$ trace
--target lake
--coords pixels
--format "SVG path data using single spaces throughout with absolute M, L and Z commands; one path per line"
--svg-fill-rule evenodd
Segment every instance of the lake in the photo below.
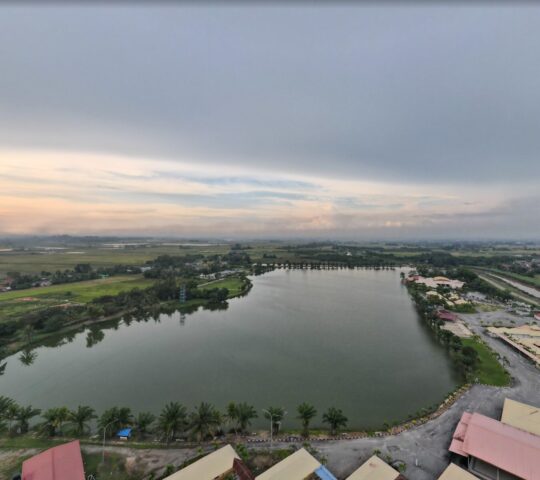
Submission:
M 229 401 L 246 401 L 260 409 L 270 406 L 283 406 L 288 412 L 284 427 L 297 428 L 296 406 L 304 401 L 314 404 L 319 412 L 315 425 L 320 425 L 321 413 L 330 406 L 341 408 L 348 417 L 350 428 L 376 428 L 384 423 L 402 419 L 424 407 L 440 402 L 459 382 L 446 353 L 419 319 L 406 289 L 400 282 L 399 271 L 343 270 L 324 271 L 278 270 L 252 278 L 253 287 L 247 296 L 230 300 L 228 310 L 200 310 L 188 315 L 164 315 L 141 322 L 116 322 L 115 326 L 78 332 L 58 345 L 37 347 L 26 359 L 19 353 L 7 359 L 7 366 L 0 380 L 0 394 L 9 396 L 21 403 L 39 407 L 91 405 L 99 412 L 111 406 L 130 406 L 134 412 L 146 410 L 157 412 L 169 401 L 178 400 L 190 408 L 205 400 L 223 409 Z M 256 427 L 266 426 L 266 421 L 260 419 L 255 422 Z

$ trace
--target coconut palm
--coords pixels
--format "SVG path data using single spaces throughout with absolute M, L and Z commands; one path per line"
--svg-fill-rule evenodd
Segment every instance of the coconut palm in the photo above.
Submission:
M 16 405 L 14 401 L 10 398 L 5 396 L 0 396 L 0 432 L 6 427 L 4 421 L 8 419 L 8 415 L 11 408 Z
M 233 426 L 235 433 L 236 435 L 237 433 L 238 417 L 238 411 L 237 404 L 234 402 L 230 402 L 227 406 L 226 410 L 225 419 Z
M 132 421 L 132 416 L 130 408 L 126 407 L 113 407 L 103 412 L 99 419 L 98 424 L 100 431 L 106 430 L 106 435 L 111 436 L 119 430 L 128 427 Z
M 158 421 L 158 430 L 166 440 L 167 444 L 176 437 L 176 434 L 184 430 L 187 425 L 187 412 L 184 406 L 177 402 L 170 402 L 164 407 L 159 416 Z
M 280 426 L 284 416 L 285 416 L 285 412 L 284 408 L 280 407 L 272 407 L 272 406 L 264 411 L 264 417 L 272 421 L 272 433 L 276 435 L 279 431 Z
M 41 409 L 36 409 L 31 406 L 23 407 L 18 408 L 16 418 L 17 422 L 17 426 L 20 433 L 23 434 L 27 433 L 29 429 L 29 421 L 34 417 L 41 413 Z
M 255 407 L 244 402 L 243 402 L 236 405 L 237 417 L 236 419 L 240 432 L 245 432 L 251 424 L 251 420 L 258 417 Z
M 336 435 L 340 427 L 345 427 L 348 421 L 347 417 L 343 414 L 342 410 L 334 407 L 330 407 L 323 415 L 323 422 L 329 424 L 331 431 L 331 435 Z
M 76 410 L 71 411 L 69 414 L 69 421 L 71 425 L 73 433 L 77 436 L 82 436 L 89 429 L 88 424 L 92 419 L 96 418 L 96 415 L 94 409 L 88 406 L 81 406 L 79 405 Z
M 17 419 L 19 408 L 19 407 L 16 403 L 12 403 L 14 404 L 9 405 L 7 409 L 4 414 L 4 417 L 8 424 L 7 430 L 9 434 L 13 434 L 13 422 Z
M 156 418 L 152 413 L 148 412 L 140 412 L 135 419 L 134 424 L 134 428 L 137 433 L 141 437 L 151 432 L 152 426 Z
M 58 434 L 62 433 L 62 426 L 69 418 L 70 412 L 66 407 L 50 408 L 41 415 L 45 420 L 39 427 L 40 432 L 45 435 L 52 437 L 56 436 Z
M 221 423 L 221 416 L 214 406 L 203 401 L 190 416 L 190 428 L 191 432 L 199 442 L 210 436 L 213 436 Z
M 315 407 L 305 402 L 304 402 L 297 407 L 298 416 L 297 419 L 301 420 L 302 426 L 302 435 L 307 438 L 309 435 L 309 425 L 312 419 L 317 415 L 317 411 Z

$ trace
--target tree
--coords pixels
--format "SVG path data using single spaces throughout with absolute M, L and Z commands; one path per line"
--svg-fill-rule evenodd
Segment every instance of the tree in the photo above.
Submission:
M 227 405 L 225 417 L 228 422 L 233 426 L 235 432 L 235 436 L 237 434 L 238 418 L 238 410 L 237 406 L 235 402 L 231 402 Z
M 280 426 L 284 416 L 285 416 L 285 410 L 281 407 L 274 407 L 270 406 L 264 413 L 264 417 L 272 421 L 272 433 L 276 435 L 279 431 Z
M 72 428 L 72 432 L 77 436 L 82 436 L 89 429 L 88 424 L 92 419 L 96 418 L 96 415 L 94 409 L 88 406 L 81 406 L 79 405 L 76 410 L 70 412 L 68 420 L 70 423 Z
M 221 416 L 214 406 L 206 402 L 202 402 L 190 416 L 190 428 L 191 432 L 199 442 L 210 436 L 213 436 L 221 423 Z
M 348 421 L 347 417 L 343 414 L 342 410 L 334 407 L 330 407 L 323 415 L 323 422 L 329 424 L 331 431 L 331 435 L 336 435 L 340 427 L 345 427 Z
M 134 428 L 137 434 L 142 437 L 147 434 L 151 431 L 152 427 L 151 427 L 154 422 L 156 418 L 152 413 L 148 412 L 140 412 L 136 418 L 134 424 Z
M 9 413 L 12 408 L 16 405 L 15 401 L 8 397 L 4 396 L 0 396 L 0 431 L 2 431 L 5 427 L 4 421 L 9 419 Z M 11 425 L 10 424 L 8 430 L 9 430 Z
M 305 402 L 298 406 L 297 410 L 299 414 L 297 418 L 301 420 L 302 426 L 302 435 L 307 438 L 309 435 L 309 425 L 312 419 L 317 415 L 317 411 L 314 406 L 310 405 Z
M 29 421 L 34 417 L 41 413 L 41 409 L 36 409 L 31 406 L 21 407 L 17 410 L 16 421 L 17 419 L 17 426 L 20 433 L 23 434 L 27 433 L 29 429 Z
M 129 426 L 132 421 L 132 416 L 130 408 L 126 407 L 113 407 L 103 412 L 99 419 L 98 424 L 100 431 L 106 430 L 106 436 L 111 436 L 118 431 Z
M 244 402 L 243 402 L 236 405 L 237 415 L 236 419 L 238 424 L 239 430 L 244 433 L 247 429 L 247 427 L 251 425 L 251 420 L 258 417 L 255 407 L 251 406 Z
M 184 430 L 187 425 L 187 412 L 184 406 L 177 402 L 169 402 L 161 412 L 158 419 L 158 429 L 166 440 L 167 444 L 176 437 L 176 434 Z
M 70 411 L 65 407 L 50 408 L 41 415 L 46 420 L 38 427 L 41 433 L 48 436 L 53 437 L 62 432 L 62 425 L 69 419 Z

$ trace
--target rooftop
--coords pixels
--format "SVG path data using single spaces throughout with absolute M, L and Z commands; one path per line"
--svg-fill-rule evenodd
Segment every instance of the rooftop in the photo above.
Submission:
M 256 480 L 303 480 L 315 472 L 321 465 L 319 461 L 317 460 L 303 448 L 302 448 L 272 467 L 268 470 L 257 477 Z
M 525 480 L 536 480 L 540 478 L 540 437 L 505 424 L 493 419 L 477 413 L 472 414 L 464 412 L 454 433 L 449 451 L 465 457 L 472 456 L 519 477 Z
M 213 480 L 229 472 L 233 469 L 233 463 L 235 458 L 239 458 L 232 446 L 227 445 L 209 454 L 197 461 L 166 478 L 165 480 Z
M 502 424 L 503 423 L 528 432 L 540 436 L 540 408 L 532 406 L 513 400 L 505 398 L 501 420 Z
M 445 470 L 437 480 L 477 480 L 477 477 L 476 477 L 467 471 L 453 463 L 451 463 Z
M 375 455 L 373 455 L 353 473 L 346 480 L 396 480 L 400 475 L 400 473 Z
M 24 461 L 22 467 L 22 480 L 85 480 L 85 475 L 79 441 L 75 440 L 49 449 Z

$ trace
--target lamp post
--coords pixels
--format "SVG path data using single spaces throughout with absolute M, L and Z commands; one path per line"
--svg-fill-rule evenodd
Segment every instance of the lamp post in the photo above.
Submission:
M 266 409 L 262 409 L 263 412 L 267 414 L 270 418 L 270 449 L 272 449 L 273 443 L 273 423 L 274 425 L 273 419 L 273 415 L 270 411 Z M 282 419 L 287 413 L 287 412 L 283 410 L 283 412 Z M 281 423 L 281 421 L 278 422 Z
M 119 419 L 116 419 L 112 420 L 104 426 L 103 431 L 103 438 L 102 457 L 102 464 L 106 463 L 105 462 L 105 449 L 106 435 L 106 431 L 109 425 L 110 425 L 116 422 Z

